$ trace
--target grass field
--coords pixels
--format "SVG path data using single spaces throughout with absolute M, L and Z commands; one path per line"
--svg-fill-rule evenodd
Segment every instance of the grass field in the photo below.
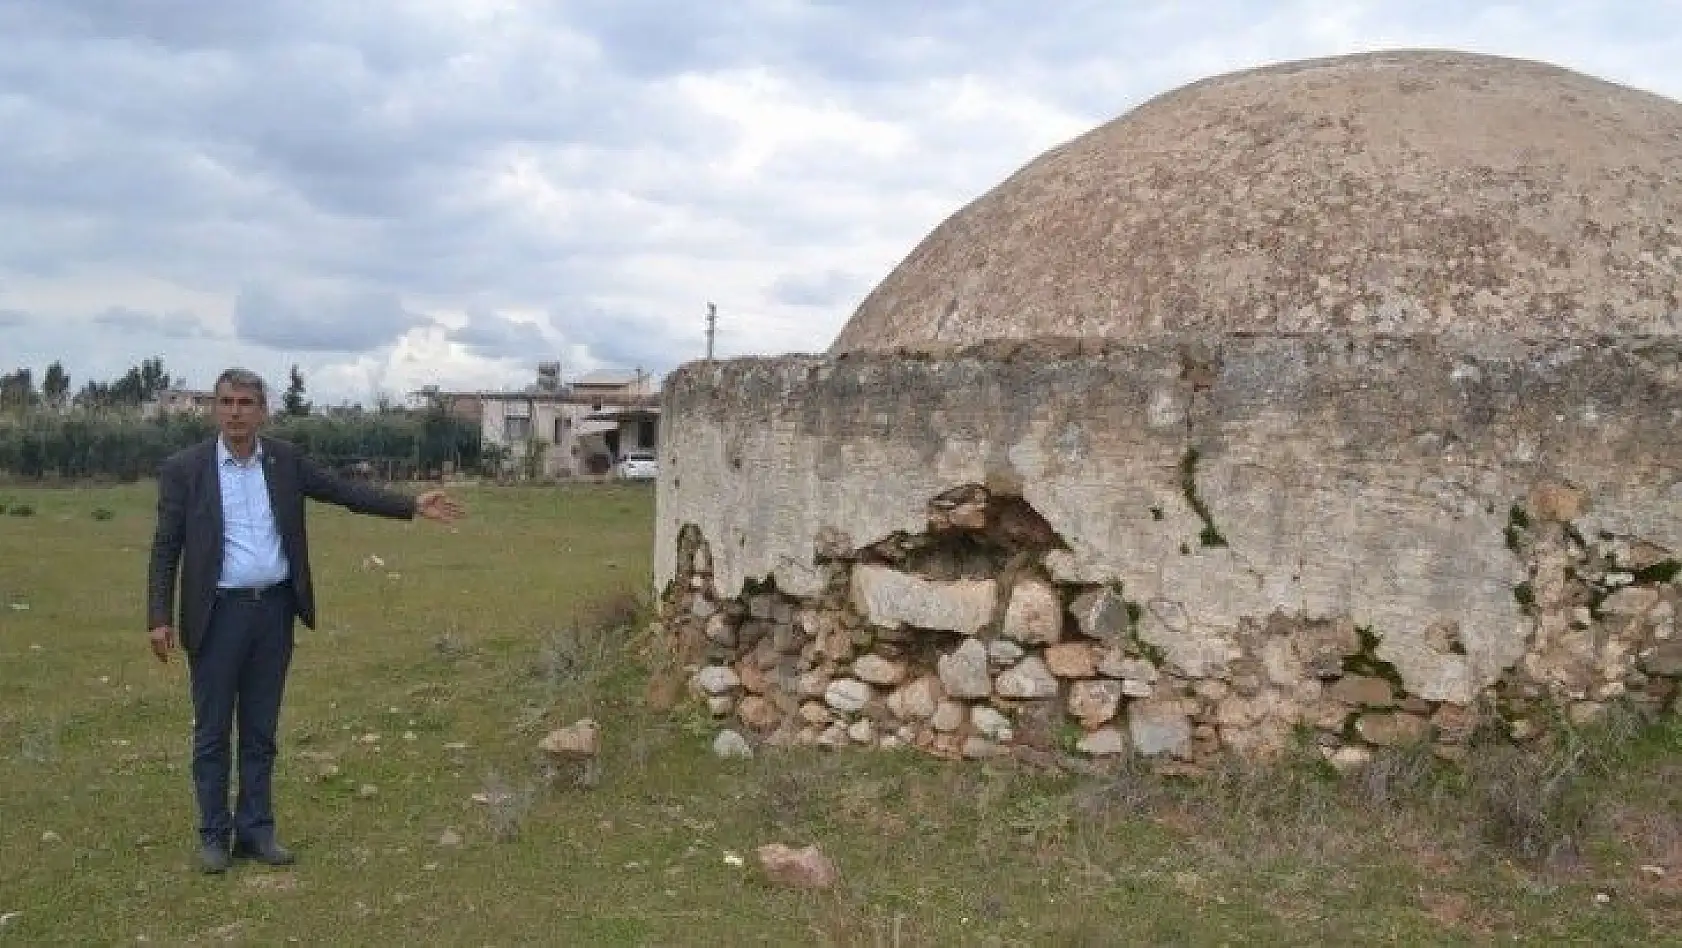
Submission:
M 1308 765 L 1175 784 L 1132 770 L 1107 778 L 1041 777 L 1005 766 L 943 763 L 905 753 L 762 752 L 754 761 L 719 762 L 708 751 L 713 728 L 693 713 L 655 715 L 644 709 L 641 644 L 650 560 L 652 492 L 620 486 L 463 489 L 472 516 L 454 529 L 360 518 L 318 506 L 310 520 L 322 626 L 300 634 L 282 727 L 276 801 L 282 835 L 301 858 L 289 871 L 241 864 L 223 878 L 193 872 L 194 823 L 187 766 L 190 718 L 183 664 L 158 665 L 144 645 L 143 592 L 153 488 L 34 489 L 0 485 L 0 503 L 33 507 L 33 516 L 0 516 L 0 944 L 214 943 L 684 945 L 786 944 L 923 945 L 1677 943 L 1682 931 L 1682 730 L 1676 723 L 1608 728 L 1551 771 L 1479 760 L 1482 777 L 1455 776 L 1418 757 L 1393 757 L 1343 783 Z M 602 778 L 592 789 L 543 784 L 534 747 L 546 730 L 589 714 L 602 723 Z M 820 844 L 842 869 L 843 883 L 823 894 L 771 889 L 755 872 L 751 850 L 768 841 Z

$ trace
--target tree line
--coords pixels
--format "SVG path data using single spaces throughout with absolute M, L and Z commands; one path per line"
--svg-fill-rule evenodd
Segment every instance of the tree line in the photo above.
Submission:
M 27 367 L 0 376 L 0 473 L 32 478 L 109 478 L 133 480 L 152 475 L 168 455 L 213 435 L 216 423 L 209 415 L 184 414 L 143 417 L 139 408 L 162 392 L 183 384 L 170 376 L 159 359 L 149 359 L 108 383 L 89 382 L 75 397 L 66 399 L 70 381 L 59 362 L 49 365 L 38 390 Z M 305 396 L 303 377 L 295 365 L 268 433 L 296 444 L 317 461 L 337 469 L 393 479 L 434 476 L 446 470 L 478 471 L 491 459 L 482 449 L 479 426 L 435 406 L 420 412 L 393 409 L 383 402 L 378 410 L 331 416 L 314 414 Z
M 145 359 L 111 381 L 89 381 L 72 396 L 71 379 L 60 361 L 54 361 L 45 368 L 39 387 L 35 385 L 33 369 L 21 367 L 0 376 L 0 413 L 16 415 L 44 408 L 59 410 L 74 408 L 89 410 L 138 408 L 162 392 L 183 383 L 165 371 L 161 357 Z

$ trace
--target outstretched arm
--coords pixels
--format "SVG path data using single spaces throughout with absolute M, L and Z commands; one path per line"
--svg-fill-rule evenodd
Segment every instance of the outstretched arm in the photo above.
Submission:
M 351 481 L 334 475 L 303 455 L 298 455 L 300 488 L 308 498 L 341 506 L 354 512 L 396 519 L 413 519 L 416 515 L 441 522 L 451 522 L 464 512 L 459 504 L 442 491 L 427 491 L 415 497 Z

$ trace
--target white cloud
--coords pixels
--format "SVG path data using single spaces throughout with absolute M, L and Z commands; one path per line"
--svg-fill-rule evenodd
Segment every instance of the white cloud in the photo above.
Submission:
M 702 352 L 705 302 L 720 304 L 719 353 L 822 351 L 866 292 L 941 220 L 1046 149 L 1188 80 L 1261 63 L 1391 46 L 1439 46 L 1541 59 L 1682 97 L 1682 6 L 1633 2 L 1387 3 L 1322 0 L 1024 4 L 1011 0 L 681 3 L 676 0 L 435 0 L 349 4 L 326 0 L 127 4 L 13 0 L 0 6 L 0 220 L 0 311 L 8 360 L 39 368 L 59 357 L 77 378 L 107 377 L 152 354 L 194 380 L 239 363 L 278 377 L 298 362 L 317 401 L 360 399 L 434 382 L 463 388 L 525 384 L 541 358 L 560 358 L 569 374 L 601 367 L 663 371 Z

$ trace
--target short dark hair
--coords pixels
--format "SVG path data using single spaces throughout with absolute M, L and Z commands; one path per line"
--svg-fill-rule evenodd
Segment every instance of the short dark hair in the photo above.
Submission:
M 267 387 L 263 378 L 255 372 L 242 368 L 227 368 L 217 378 L 212 390 L 219 390 L 225 383 L 231 387 L 254 390 L 262 404 L 267 405 Z

